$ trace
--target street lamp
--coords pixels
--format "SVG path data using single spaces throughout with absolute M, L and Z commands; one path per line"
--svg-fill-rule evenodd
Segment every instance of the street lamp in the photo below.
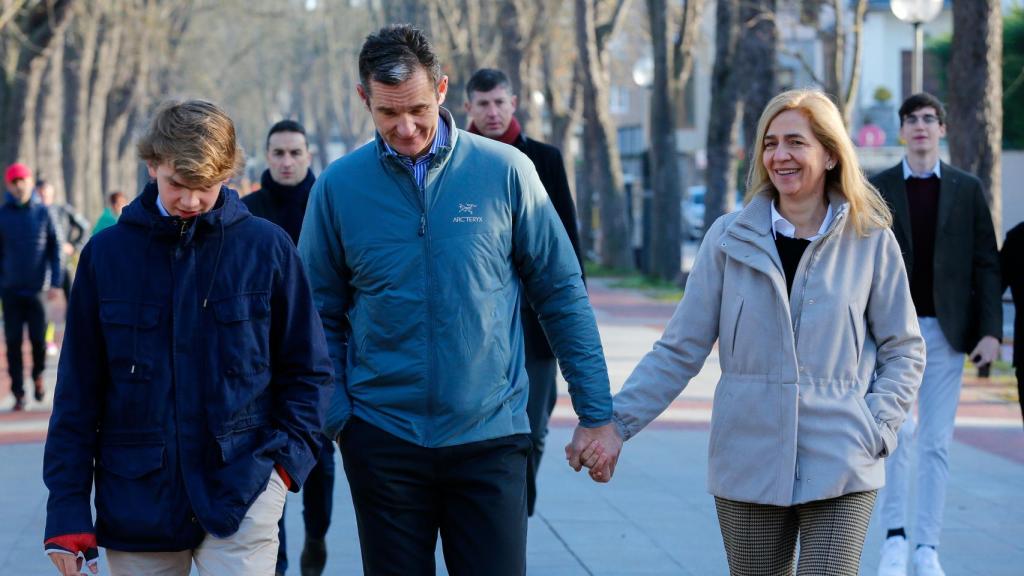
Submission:
M 923 89 L 923 32 L 921 24 L 932 20 L 939 15 L 943 7 L 943 0 L 891 0 L 890 5 L 893 14 L 902 21 L 911 23 L 914 29 L 913 70 L 911 89 L 911 93 L 920 93 Z

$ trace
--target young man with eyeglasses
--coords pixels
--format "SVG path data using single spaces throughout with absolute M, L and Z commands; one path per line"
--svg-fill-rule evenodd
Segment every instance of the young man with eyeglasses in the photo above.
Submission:
M 899 110 L 901 136 L 907 152 L 902 162 L 871 179 L 890 205 L 894 215 L 893 229 L 904 257 L 921 331 L 927 346 L 927 364 L 918 396 L 918 421 L 916 425 L 911 414 L 899 433 L 900 446 L 888 458 L 886 469 L 887 485 L 883 493 L 882 520 L 888 532 L 881 554 L 878 576 L 906 576 L 908 549 L 906 514 L 910 480 L 910 457 L 916 443 L 918 462 L 916 473 L 917 492 L 913 561 L 916 576 L 944 576 L 937 554 L 949 471 L 948 455 L 962 382 L 964 353 L 979 367 L 997 360 L 1002 333 L 1001 284 L 999 258 L 991 215 L 978 178 L 940 161 L 939 142 L 946 134 L 945 108 L 932 94 L 918 93 L 906 99 Z

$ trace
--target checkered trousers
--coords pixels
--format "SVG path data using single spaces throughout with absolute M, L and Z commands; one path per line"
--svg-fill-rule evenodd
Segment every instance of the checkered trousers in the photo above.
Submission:
M 877 491 L 873 490 L 849 494 L 834 498 L 785 507 L 740 502 L 716 497 L 715 501 L 731 576 L 791 576 L 794 571 L 798 535 L 800 545 L 796 576 L 858 576 L 860 558 Z

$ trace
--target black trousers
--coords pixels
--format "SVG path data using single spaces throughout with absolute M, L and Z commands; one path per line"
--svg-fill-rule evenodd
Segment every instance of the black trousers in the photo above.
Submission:
M 443 448 L 426 448 L 407 442 L 353 416 L 339 438 L 344 467 L 350 485 L 359 535 L 364 575 L 434 576 L 435 572 L 434 552 L 439 531 L 448 574 L 452 575 L 525 576 L 527 522 L 525 477 L 530 445 L 529 435 L 523 434 Z
M 529 380 L 529 392 L 527 412 L 531 429 L 530 439 L 532 444 L 532 452 L 528 459 L 527 478 L 527 508 L 529 516 L 533 516 L 537 494 L 536 479 L 545 446 L 545 440 L 548 433 L 548 423 L 557 399 L 556 381 L 557 377 L 557 360 L 552 357 L 538 357 L 530 353 L 527 346 L 526 369 Z
M 1024 417 L 1024 365 L 1015 366 L 1019 401 L 1021 407 L 1022 415 Z M 1024 307 L 1022 307 L 1022 311 L 1024 311 Z M 1024 339 L 1024 335 L 1022 335 L 1022 339 Z
M 306 540 L 324 540 L 330 526 L 333 507 L 333 492 L 335 479 L 334 442 L 324 436 L 318 461 L 309 474 L 302 488 L 303 516 Z M 279 524 L 279 547 L 276 571 L 285 574 L 289 565 L 287 554 L 287 538 L 283 512 Z
M 4 294 L 2 298 L 6 351 L 12 394 L 17 398 L 24 397 L 24 369 L 22 353 L 23 327 L 27 323 L 32 351 L 32 379 L 38 377 L 45 369 L 46 352 L 45 335 L 46 328 L 44 292 L 30 296 Z

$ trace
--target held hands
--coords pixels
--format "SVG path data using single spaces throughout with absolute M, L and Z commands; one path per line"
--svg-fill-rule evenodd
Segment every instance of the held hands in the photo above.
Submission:
M 978 367 L 985 366 L 998 359 L 1000 350 L 1000 343 L 995 337 L 989 336 L 983 336 L 975 348 L 970 354 L 971 361 Z
M 623 441 L 614 423 L 610 423 L 601 427 L 593 428 L 576 427 L 572 440 L 565 448 L 566 457 L 570 466 L 578 473 L 585 465 L 589 470 L 589 474 L 595 482 L 605 483 L 611 480 L 622 447 Z

